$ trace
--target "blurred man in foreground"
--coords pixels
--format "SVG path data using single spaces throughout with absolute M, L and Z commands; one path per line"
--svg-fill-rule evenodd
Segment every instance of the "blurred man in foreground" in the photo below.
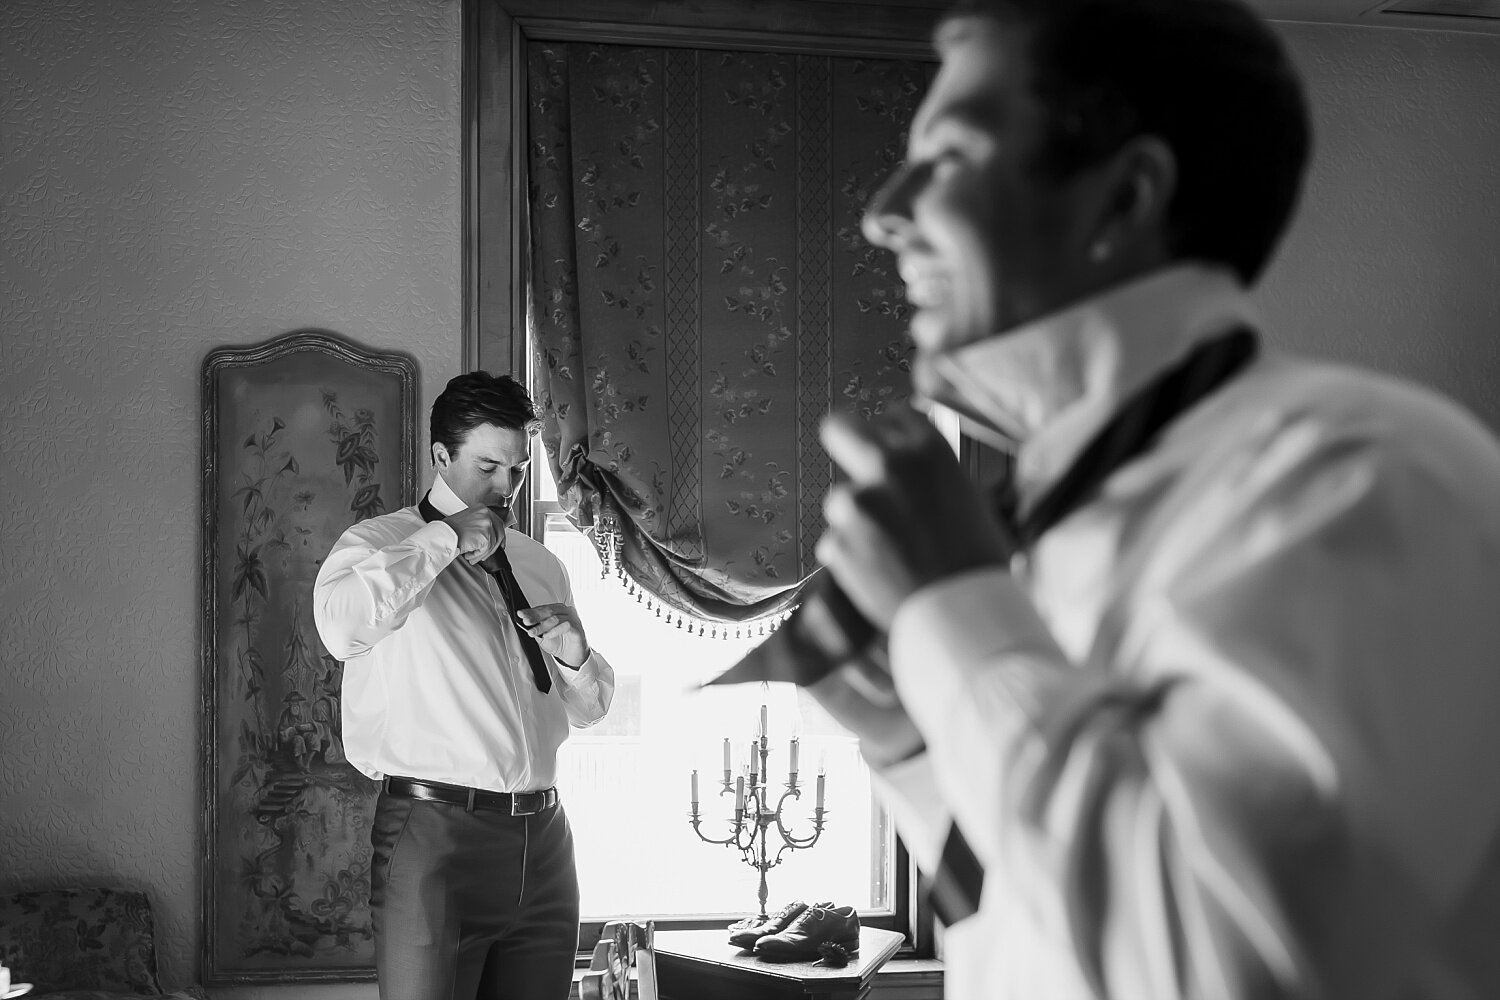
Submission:
M 945 18 L 935 33 L 941 68 L 911 127 L 907 161 L 868 208 L 866 235 L 896 253 L 912 306 L 916 396 L 958 410 L 970 434 L 1015 451 L 1010 494 L 996 500 L 977 494 L 934 429 L 914 410 L 868 424 L 830 418 L 823 440 L 849 481 L 830 492 L 820 558 L 861 611 L 887 634 L 894 697 L 882 700 L 851 666 L 812 687 L 825 706 L 858 734 L 918 862 L 936 877 L 952 998 L 1500 997 L 1499 754 L 1500 448 L 1482 425 L 1451 402 L 1411 384 L 1271 351 L 1248 295 L 1293 212 L 1309 146 L 1305 98 L 1278 39 L 1239 0 L 973 0 Z

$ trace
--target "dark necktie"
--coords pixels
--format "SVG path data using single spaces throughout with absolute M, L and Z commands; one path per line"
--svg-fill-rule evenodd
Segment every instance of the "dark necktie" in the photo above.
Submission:
M 1229 380 L 1253 359 L 1257 350 L 1257 336 L 1247 328 L 1238 328 L 1195 347 L 1180 363 L 1162 374 L 1133 395 L 1095 436 L 1056 483 L 1042 495 L 1025 517 L 1017 518 L 1017 503 L 1013 483 L 1008 480 L 995 490 L 995 505 L 1002 520 L 1012 531 L 1019 552 L 1030 548 L 1039 537 L 1087 500 L 1115 470 L 1150 447 L 1170 422 Z M 938 867 L 930 882 L 929 897 L 935 914 L 948 926 L 977 912 L 984 879 L 984 869 L 956 825 L 951 825 Z
M 496 580 L 506 604 L 509 618 L 527 658 L 536 687 L 544 694 L 551 690 L 551 678 L 537 640 L 529 634 L 525 626 L 516 616 L 517 609 L 531 607 L 520 587 L 504 549 L 500 547 L 480 564 Z M 419 510 L 425 521 L 430 522 L 443 519 L 443 515 L 432 505 L 429 494 L 423 497 L 419 504 Z

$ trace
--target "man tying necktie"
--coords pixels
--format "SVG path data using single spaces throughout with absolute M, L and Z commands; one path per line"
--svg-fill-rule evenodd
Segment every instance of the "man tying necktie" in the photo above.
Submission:
M 614 670 L 590 644 L 574 607 L 565 567 L 545 546 L 507 525 L 510 506 L 529 468 L 531 436 L 538 427 L 529 395 L 512 378 L 475 371 L 452 379 L 431 408 L 431 452 L 436 471 L 430 490 L 416 506 L 363 521 L 346 530 L 321 567 L 315 587 L 315 619 L 324 644 L 344 664 L 342 714 L 349 761 L 382 785 L 372 831 L 371 903 L 382 1000 L 418 997 L 560 999 L 567 996 L 577 947 L 579 897 L 571 834 L 554 786 L 558 751 L 571 726 L 586 727 L 605 716 L 614 694 Z
M 828 493 L 819 558 L 844 601 L 824 600 L 798 651 L 835 649 L 835 670 L 791 672 L 859 739 L 906 845 L 936 885 L 948 1000 L 1067 998 L 1388 998 L 1500 996 L 1494 941 L 1500 894 L 1499 672 L 1500 445 L 1470 413 L 1426 388 L 1287 352 L 1259 317 L 1250 293 L 1291 217 L 1310 144 L 1302 86 L 1276 33 L 1240 0 L 961 0 L 934 33 L 941 66 L 910 127 L 906 159 L 867 208 L 865 236 L 896 255 L 911 309 L 913 395 L 957 411 L 968 434 L 1014 455 L 1013 502 L 998 506 L 974 488 L 944 440 L 917 409 L 900 408 L 869 421 L 830 417 L 821 439 L 846 477 Z

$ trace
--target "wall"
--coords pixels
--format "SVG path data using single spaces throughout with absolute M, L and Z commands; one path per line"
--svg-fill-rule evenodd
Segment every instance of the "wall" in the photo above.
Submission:
M 165 981 L 178 986 L 193 977 L 198 937 L 198 375 L 203 354 L 216 344 L 253 342 L 298 326 L 327 326 L 375 346 L 404 348 L 419 357 L 424 404 L 459 365 L 459 0 L 9 0 L 0 6 L 0 625 L 0 890 L 53 881 L 118 880 L 152 889 L 160 916 Z M 1313 92 L 1321 139 L 1301 217 L 1261 294 L 1272 331 L 1282 344 L 1414 375 L 1453 393 L 1500 428 L 1500 347 L 1500 37 L 1284 24 Z M 220 997 L 372 998 L 370 986 L 223 991 Z
M 300 326 L 327 327 L 371 346 L 411 351 L 421 366 L 421 410 L 460 365 L 460 6 L 457 0 L 5 0 L 0 9 L 0 420 L 0 890 L 54 882 L 121 882 L 151 889 L 160 922 L 164 981 L 178 986 L 195 975 L 199 935 L 199 380 L 203 354 L 216 345 L 251 343 Z
M 1283 23 L 1281 27 L 1310 86 L 1317 126 L 1315 159 L 1298 221 L 1263 284 L 1261 301 L 1273 339 L 1286 346 L 1414 377 L 1450 393 L 1500 430 L 1500 202 L 1500 36 Z

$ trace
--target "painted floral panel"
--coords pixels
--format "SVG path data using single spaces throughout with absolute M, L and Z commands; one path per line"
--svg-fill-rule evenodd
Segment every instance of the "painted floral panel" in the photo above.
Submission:
M 312 616 L 312 588 L 319 566 L 342 531 L 355 522 L 414 502 L 414 362 L 402 355 L 369 355 L 326 336 L 294 334 L 240 354 L 228 349 L 212 354 L 205 366 L 214 408 L 213 573 L 207 582 L 214 592 L 212 704 L 215 737 L 209 749 L 214 817 L 210 850 L 209 972 L 212 980 L 269 978 L 304 973 L 310 978 L 372 978 L 373 938 L 369 909 L 369 839 L 376 789 L 344 756 L 339 701 L 343 665 L 322 646 Z

